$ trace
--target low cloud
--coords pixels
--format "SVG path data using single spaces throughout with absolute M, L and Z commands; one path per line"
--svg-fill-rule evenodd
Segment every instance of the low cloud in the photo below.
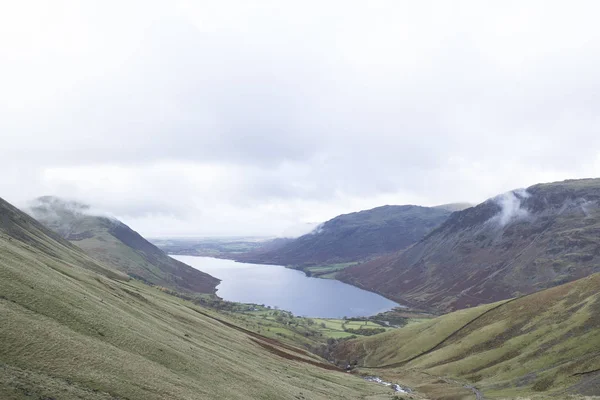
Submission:
M 308 234 L 312 234 L 323 224 L 315 223 L 305 223 L 292 226 L 283 231 L 280 237 L 285 238 L 296 238 Z
M 318 224 L 315 228 L 308 233 L 312 235 L 316 234 L 319 234 L 324 231 L 323 230 L 324 223 L 320 223 L 322 224 Z
M 57 222 L 62 221 L 65 215 L 78 216 L 93 216 L 106 218 L 115 221 L 119 221 L 113 214 L 108 211 L 97 208 L 81 202 L 69 199 L 64 199 L 52 196 L 44 196 L 31 200 L 25 210 L 35 217 L 43 217 L 45 221 L 52 221 Z
M 500 208 L 500 212 L 490 219 L 491 222 L 500 226 L 503 227 L 512 222 L 526 219 L 531 215 L 526 209 L 522 207 L 522 200 L 523 200 L 532 196 L 524 189 L 518 189 L 501 194 L 492 199 Z

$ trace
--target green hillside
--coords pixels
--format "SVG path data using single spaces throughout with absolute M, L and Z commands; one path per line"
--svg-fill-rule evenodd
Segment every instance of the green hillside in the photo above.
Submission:
M 586 278 L 519 298 L 458 311 L 427 321 L 379 335 L 342 343 L 337 349 L 336 356 L 341 359 L 357 360 L 362 372 L 379 374 L 390 379 L 397 379 L 422 390 L 432 396 L 440 387 L 431 387 L 432 377 L 441 384 L 447 381 L 459 381 L 468 386 L 474 386 L 487 398 L 514 398 L 522 396 L 565 398 L 569 395 L 594 395 L 599 393 L 600 385 L 600 273 Z
M 92 214 L 88 206 L 78 203 L 47 196 L 37 199 L 30 211 L 35 218 L 52 230 L 82 249 L 93 258 L 101 261 L 128 275 L 155 285 L 168 287 L 180 291 L 203 293 L 215 293 L 215 288 L 219 280 L 170 257 L 130 228 L 116 219 Z
M 0 354 L 0 399 L 131 399 L 298 399 L 353 398 L 390 399 L 390 390 L 337 370 L 327 362 L 305 351 L 244 330 L 223 320 L 224 316 L 126 277 L 91 259 L 76 247 L 63 240 L 17 209 L 0 200 Z

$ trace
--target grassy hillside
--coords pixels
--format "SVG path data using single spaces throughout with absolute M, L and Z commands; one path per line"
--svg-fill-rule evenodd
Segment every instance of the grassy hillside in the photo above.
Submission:
M 98 260 L 103 262 L 128 275 L 155 285 L 163 286 L 182 291 L 204 293 L 215 293 L 215 288 L 219 280 L 170 257 L 126 225 L 116 219 L 90 214 L 88 206 L 52 197 L 43 197 L 38 199 L 35 204 L 30 210 L 31 214 L 43 224 L 82 249 L 89 255 Z
M 596 395 L 600 393 L 600 274 L 595 274 L 586 278 L 519 298 L 455 312 L 427 321 L 379 335 L 342 343 L 335 354 L 338 358 L 357 361 L 365 373 L 378 373 L 390 379 L 400 379 L 404 374 L 411 377 L 405 382 L 419 388 L 418 375 L 423 379 L 422 390 L 431 384 L 431 377 L 444 381 L 458 380 L 468 386 L 475 386 L 488 398 L 515 398 L 519 396 L 543 395 L 564 398 L 571 394 Z
M 359 212 L 341 215 L 328 221 L 321 225 L 311 233 L 290 241 L 280 241 L 277 246 L 272 246 L 237 257 L 241 261 L 287 265 L 300 267 L 336 265 L 367 259 L 371 257 L 404 249 L 417 241 L 448 218 L 451 212 L 443 208 L 435 208 L 407 205 L 403 206 L 385 206 Z
M 98 262 L 87 255 L 80 249 L 62 238 L 56 233 L 48 229 L 36 220 L 30 217 L 21 211 L 0 198 L 0 233 L 4 241 L 3 248 L 8 248 L 8 245 L 15 245 L 24 246 L 27 250 L 42 252 L 54 259 L 58 259 L 67 264 L 73 265 L 96 272 L 112 279 L 116 279 L 128 281 L 130 278 L 124 274 Z M 0 256 L 4 257 L 7 255 L 0 252 Z
M 356 398 L 391 399 L 390 390 L 337 370 L 323 360 L 305 351 L 239 328 L 225 320 L 224 316 L 126 277 L 97 262 L 26 215 L 0 200 L 0 359 L 0 399 L 202 399 L 281 399 Z
M 505 299 L 565 283 L 600 271 L 600 179 L 588 179 L 536 185 L 529 188 L 504 194 L 474 207 L 453 213 L 442 225 L 407 250 L 360 265 L 348 268 L 337 275 L 338 279 L 381 293 L 401 303 L 447 311 Z

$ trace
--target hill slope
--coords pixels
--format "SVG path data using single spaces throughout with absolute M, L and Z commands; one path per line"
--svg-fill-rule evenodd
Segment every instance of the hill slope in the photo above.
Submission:
M 350 283 L 379 292 L 400 302 L 446 311 L 491 302 L 558 285 L 600 271 L 600 179 L 587 179 L 535 185 L 525 190 L 514 191 L 489 200 L 475 207 L 453 213 L 443 224 L 417 243 L 405 251 L 346 269 L 336 277 Z
M 252 262 L 299 266 L 318 265 L 359 261 L 377 255 L 389 253 L 405 248 L 414 243 L 449 217 L 452 212 L 444 208 L 423 207 L 410 205 L 402 206 L 384 206 L 372 209 L 338 216 L 324 223 L 311 233 L 292 240 L 280 241 L 278 246 L 272 246 L 237 258 L 241 260 Z
M 80 249 L 62 238 L 57 233 L 50 230 L 37 221 L 10 204 L 0 198 L 0 234 L 2 238 L 7 244 L 18 243 L 22 246 L 31 251 L 40 251 L 45 253 L 49 257 L 55 259 L 59 259 L 68 264 L 77 265 L 82 268 L 88 269 L 113 279 L 117 279 L 128 281 L 129 277 L 105 265 L 99 263 L 87 255 Z
M 304 351 L 238 328 L 222 320 L 223 316 L 192 303 L 169 295 L 135 280 L 131 280 L 93 260 L 76 247 L 63 240 L 28 216 L 0 200 L 0 349 L 0 399 L 100 399 L 104 400 L 169 399 L 236 399 L 389 398 L 389 390 L 336 370 L 323 360 Z
M 181 291 L 203 293 L 215 293 L 215 288 L 219 280 L 203 272 L 197 270 L 168 256 L 162 251 L 120 221 L 111 218 L 89 214 L 89 207 L 75 202 L 69 202 L 53 197 L 46 196 L 36 200 L 35 204 L 30 210 L 31 214 L 43 224 L 82 249 L 89 255 L 131 276 L 156 285 L 169 287 Z
M 338 359 L 357 360 L 359 366 L 378 369 L 366 369 L 362 372 L 379 373 L 390 379 L 399 379 L 403 376 L 410 376 L 405 383 L 420 388 L 418 373 L 425 383 L 428 376 L 443 380 L 458 379 L 481 390 L 486 398 L 495 397 L 514 398 L 535 393 L 553 394 L 557 398 L 567 398 L 568 394 L 598 395 L 600 390 L 600 273 L 586 278 L 515 299 L 458 311 L 424 322 L 376 336 L 343 343 L 335 350 Z M 408 371 L 419 372 L 411 375 Z

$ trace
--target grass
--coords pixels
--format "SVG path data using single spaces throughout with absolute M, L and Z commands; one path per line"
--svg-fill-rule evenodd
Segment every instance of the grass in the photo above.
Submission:
M 360 360 L 359 364 L 372 374 L 374 370 L 383 375 L 399 376 L 408 371 L 416 371 L 425 375 L 450 379 L 477 386 L 489 398 L 513 398 L 519 396 L 541 398 L 550 396 L 587 395 L 597 393 L 597 376 L 587 373 L 600 368 L 600 273 L 583 279 L 516 299 L 458 311 L 379 335 L 343 343 L 337 354 L 340 358 Z
M 7 216 L 6 206 L 2 213 L 0 229 L 0 366 L 0 398 L 5 399 L 185 399 L 209 398 L 236 399 L 258 398 L 263 399 L 361 398 L 390 399 L 389 389 L 368 383 L 357 377 L 337 370 L 320 358 L 296 347 L 289 346 L 238 327 L 228 314 L 208 309 L 126 277 L 94 261 L 72 245 L 55 237 L 26 216 L 19 214 Z

